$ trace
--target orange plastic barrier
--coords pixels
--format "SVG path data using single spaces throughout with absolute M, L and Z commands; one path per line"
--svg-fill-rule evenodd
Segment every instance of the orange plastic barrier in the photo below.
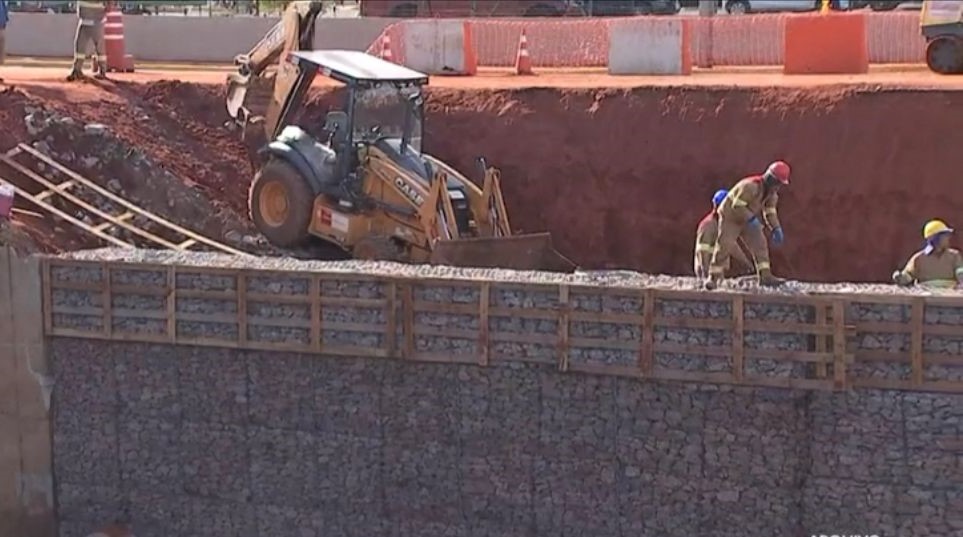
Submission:
M 784 51 L 784 74 L 859 74 L 868 72 L 869 62 L 865 14 L 845 14 L 815 15 L 798 15 L 787 17 L 785 24 Z

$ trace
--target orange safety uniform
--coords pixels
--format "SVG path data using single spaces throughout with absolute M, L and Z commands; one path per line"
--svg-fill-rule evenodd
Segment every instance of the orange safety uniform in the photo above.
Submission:
M 707 277 L 714 247 L 718 238 L 719 220 L 716 210 L 712 210 L 697 225 L 694 258 L 694 274 L 701 279 Z M 752 263 L 738 245 L 731 253 L 731 257 L 735 258 L 740 263 L 746 267 L 752 268 Z M 726 266 L 727 270 L 732 267 Z
M 719 234 L 713 251 L 709 269 L 710 278 L 721 279 L 730 264 L 730 258 L 738 248 L 738 239 L 742 237 L 755 263 L 756 270 L 761 278 L 771 278 L 771 268 L 768 245 L 761 223 L 757 225 L 748 224 L 753 217 L 761 218 L 770 229 L 781 228 L 777 212 L 778 195 L 774 189 L 766 189 L 764 183 L 764 176 L 758 175 L 742 179 L 733 187 L 719 208 Z
M 943 251 L 928 253 L 924 250 L 918 251 L 910 258 L 901 272 L 908 282 L 916 282 L 923 287 L 942 288 L 955 288 L 959 281 L 963 281 L 963 255 L 957 250 L 949 247 Z

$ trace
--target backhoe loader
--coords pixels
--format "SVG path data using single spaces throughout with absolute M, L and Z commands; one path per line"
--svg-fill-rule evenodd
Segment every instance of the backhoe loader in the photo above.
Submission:
M 292 2 L 279 23 L 250 52 L 235 59 L 239 70 L 228 78 L 227 107 L 253 152 L 257 171 L 249 190 L 248 203 L 252 221 L 269 242 L 283 248 L 296 248 L 316 237 L 334 245 L 353 258 L 476 267 L 573 272 L 577 266 L 553 248 L 550 233 L 517 235 L 512 232 L 501 191 L 499 171 L 480 158 L 481 187 L 445 163 L 421 150 L 424 99 L 422 89 L 430 80 L 427 75 L 361 52 L 342 50 L 310 50 L 315 19 L 320 11 L 320 2 Z M 328 111 L 322 130 L 327 139 L 319 140 L 300 127 L 288 124 L 319 72 L 347 87 L 343 109 Z M 273 85 L 265 72 L 275 59 L 280 59 Z M 274 92 L 266 99 L 263 92 L 271 86 Z

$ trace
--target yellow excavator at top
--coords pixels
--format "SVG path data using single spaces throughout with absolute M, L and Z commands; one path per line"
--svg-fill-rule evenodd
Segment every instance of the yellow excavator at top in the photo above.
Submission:
M 316 237 L 335 245 L 353 258 L 476 267 L 573 272 L 577 266 L 553 248 L 550 233 L 518 235 L 511 230 L 501 190 L 499 171 L 480 158 L 481 187 L 439 159 L 421 151 L 424 99 L 422 89 L 430 80 L 427 75 L 361 52 L 344 50 L 312 50 L 315 21 L 321 10 L 321 1 L 290 2 L 280 22 L 247 54 L 236 57 L 237 72 L 228 77 L 227 108 L 248 143 L 257 169 L 248 197 L 250 216 L 261 233 L 275 246 L 290 248 L 301 246 Z M 326 140 L 319 140 L 298 126 L 288 124 L 319 72 L 347 87 L 343 109 L 328 111 L 322 130 Z M 266 71 L 277 60 L 277 69 L 273 76 Z

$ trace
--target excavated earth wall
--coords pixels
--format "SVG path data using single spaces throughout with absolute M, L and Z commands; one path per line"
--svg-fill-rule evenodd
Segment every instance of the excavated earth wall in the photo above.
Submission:
M 709 209 L 711 193 L 745 175 L 760 172 L 771 159 L 784 158 L 794 167 L 793 183 L 780 199 L 780 212 L 787 236 L 785 246 L 773 250 L 774 269 L 787 277 L 811 281 L 883 281 L 919 247 L 921 228 L 928 219 L 944 218 L 953 226 L 961 186 L 952 178 L 963 165 L 963 154 L 947 141 L 958 137 L 959 125 L 947 110 L 963 108 L 963 92 L 915 90 L 846 85 L 802 88 L 678 87 L 619 89 L 571 89 L 543 88 L 504 90 L 430 88 L 426 116 L 425 149 L 477 178 L 477 155 L 502 169 L 505 197 L 514 227 L 530 231 L 551 230 L 561 251 L 588 269 L 624 268 L 646 272 L 680 275 L 691 273 L 695 224 Z M 30 86 L 0 94 L 0 122 L 0 151 L 22 140 L 24 107 L 42 105 L 83 122 L 104 123 L 111 133 L 190 186 L 225 205 L 240 219 L 246 218 L 247 185 L 253 176 L 237 133 L 226 131 L 222 89 L 218 86 L 165 81 L 149 84 L 118 83 L 104 87 L 72 87 L 69 92 Z M 331 90 L 318 89 L 299 122 L 317 133 L 327 109 L 342 102 Z
M 860 323 L 909 322 L 909 308 L 877 301 L 883 286 L 806 286 L 743 296 L 744 304 L 719 293 L 696 296 L 643 294 L 642 288 L 683 290 L 695 281 L 621 273 L 570 276 L 352 262 L 309 263 L 278 259 L 242 260 L 220 256 L 108 250 L 75 254 L 48 267 L 50 348 L 56 379 L 53 408 L 56 487 L 62 537 L 80 537 L 113 517 L 131 521 L 138 537 L 175 535 L 478 536 L 712 536 L 846 534 L 944 537 L 963 530 L 963 397 L 957 394 L 869 389 L 839 392 L 643 380 L 637 374 L 588 374 L 592 368 L 637 366 L 645 332 L 652 331 L 655 374 L 728 370 L 734 356 L 698 356 L 703 349 L 731 344 L 734 331 L 715 329 L 710 321 L 732 315 L 733 303 L 744 306 L 746 370 L 752 383 L 814 377 L 812 366 L 785 357 L 814 351 L 814 336 L 793 330 L 792 323 L 812 322 L 813 308 L 790 304 L 791 298 L 860 291 L 847 305 L 847 351 L 857 357 L 887 345 L 883 336 L 861 332 Z M 963 305 L 926 303 L 924 325 L 946 328 L 924 338 L 927 354 L 946 358 L 940 367 L 920 372 L 926 379 L 960 380 L 959 342 L 953 338 Z M 905 370 L 863 369 L 853 362 L 846 372 L 855 379 L 904 378 Z M 531 313 L 532 308 L 559 313 L 564 295 L 567 328 Z M 651 308 L 660 321 L 649 331 L 627 316 Z M 281 347 L 310 349 L 323 344 L 338 354 L 270 351 Z M 563 359 L 553 337 L 560 332 L 570 338 Z M 634 344 L 637 350 L 619 350 L 605 341 Z

